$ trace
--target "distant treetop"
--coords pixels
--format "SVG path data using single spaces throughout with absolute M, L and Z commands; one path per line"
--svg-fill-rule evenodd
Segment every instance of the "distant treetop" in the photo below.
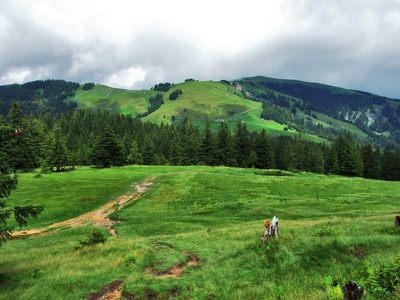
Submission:
M 96 84 L 89 82 L 91 83 L 85 83 L 82 88 L 84 90 L 91 90 L 95 85 Z
M 157 91 L 168 92 L 170 88 L 171 84 L 168 82 L 164 83 L 161 83 L 157 84 L 154 86 L 154 90 Z

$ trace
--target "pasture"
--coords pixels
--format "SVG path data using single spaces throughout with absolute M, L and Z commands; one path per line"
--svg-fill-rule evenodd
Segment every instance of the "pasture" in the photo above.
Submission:
M 49 230 L 49 234 L 33 237 L 26 236 L 6 243 L 0 250 L 0 299 L 83 299 L 93 292 L 98 292 L 111 283 L 121 286 L 120 294 L 127 299 L 165 299 L 172 297 L 179 299 L 342 299 L 341 287 L 349 280 L 354 280 L 366 289 L 366 299 L 378 299 L 398 296 L 395 290 L 389 295 L 370 286 L 372 272 L 384 263 L 392 262 L 399 254 L 400 235 L 381 230 L 394 225 L 394 216 L 399 214 L 399 183 L 333 176 L 266 170 L 195 166 L 189 167 L 157 167 L 132 166 L 110 169 L 80 168 L 74 171 L 42 175 L 39 179 L 31 173 L 19 174 L 19 185 L 7 201 L 9 205 L 44 204 L 46 210 L 37 219 L 29 222 L 28 228 L 38 228 L 69 219 L 90 211 L 134 189 L 135 183 L 150 177 L 154 185 L 133 202 L 111 214 L 118 237 L 112 237 L 105 227 L 100 230 L 109 237 L 105 243 L 91 246 L 79 246 L 79 241 L 86 237 L 93 228 L 88 220 L 87 226 Z M 271 239 L 261 248 L 260 243 L 265 218 L 271 220 L 274 215 L 279 217 L 280 239 Z

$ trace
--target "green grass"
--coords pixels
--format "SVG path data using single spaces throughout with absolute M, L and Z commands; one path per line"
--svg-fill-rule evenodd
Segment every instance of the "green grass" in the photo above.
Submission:
M 70 217 L 95 208 L 111 199 L 127 192 L 133 183 L 154 175 L 155 187 L 138 200 L 113 214 L 112 218 L 120 221 L 115 227 L 119 235 L 118 239 L 110 236 L 104 244 L 79 248 L 79 241 L 88 235 L 92 227 L 68 228 L 45 236 L 12 241 L 0 248 L 0 299 L 82 299 L 88 294 L 115 280 L 123 280 L 123 295 L 139 299 L 150 293 L 166 298 L 173 292 L 181 299 L 341 299 L 340 286 L 350 279 L 367 286 L 367 270 L 394 259 L 399 251 L 400 235 L 387 233 L 382 229 L 394 225 L 394 216 L 400 213 L 398 208 L 400 187 L 399 183 L 333 176 L 284 173 L 280 176 L 271 176 L 274 172 L 264 170 L 200 167 L 151 167 L 133 166 L 124 168 L 96 169 L 84 168 L 66 173 L 45 175 L 41 178 L 33 178 L 33 174 L 20 174 L 19 187 L 9 199 L 14 205 L 46 201 L 46 210 L 30 227 L 42 226 L 51 222 L 52 215 L 57 222 L 65 214 Z M 270 240 L 263 248 L 259 246 L 264 219 L 271 219 L 275 215 L 280 218 L 280 240 Z M 199 265 L 187 265 L 179 278 L 154 277 L 177 264 L 185 266 L 193 255 L 198 255 Z M 319 236 L 320 231 L 327 228 L 334 230 L 335 235 Z M 91 204 L 75 200 L 90 195 Z M 367 299 L 380 299 L 367 291 Z M 39 194 L 45 185 L 48 190 Z
M 206 117 L 209 119 L 212 129 L 218 130 L 221 120 L 226 121 L 230 129 L 233 131 L 239 121 L 244 121 L 250 131 L 260 131 L 265 128 L 270 136 L 286 135 L 293 136 L 297 133 L 293 130 L 284 131 L 284 129 L 287 125 L 261 119 L 260 117 L 262 110 L 261 103 L 243 99 L 241 92 L 233 87 L 223 83 L 209 81 L 205 82 L 191 81 L 173 85 L 168 92 L 159 92 L 151 90 L 147 90 L 133 91 L 121 89 L 117 89 L 102 85 L 96 85 L 92 90 L 86 91 L 79 89 L 75 97 L 69 99 L 69 101 L 75 101 L 78 105 L 78 109 L 106 109 L 112 112 L 117 112 L 134 116 L 147 112 L 149 105 L 148 98 L 158 93 L 163 94 L 165 104 L 142 120 L 160 124 L 162 122 L 170 124 L 179 124 L 186 118 L 194 125 L 204 129 Z M 169 95 L 178 88 L 184 92 L 174 101 L 169 100 Z M 314 136 L 303 134 L 304 139 L 321 143 L 327 140 Z M 173 115 L 176 121 L 171 120 Z
M 155 92 L 151 91 L 134 91 L 121 89 L 117 89 L 102 85 L 97 85 L 91 90 L 86 91 L 79 89 L 75 96 L 69 101 L 75 101 L 78 105 L 78 109 L 91 109 L 95 110 L 100 109 L 106 109 L 112 112 L 117 112 L 125 114 L 131 114 L 134 116 L 147 112 L 148 106 L 148 98 Z

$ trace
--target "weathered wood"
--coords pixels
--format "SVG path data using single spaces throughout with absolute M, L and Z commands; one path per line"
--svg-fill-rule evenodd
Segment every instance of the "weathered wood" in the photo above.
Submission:
M 265 241 L 271 237 L 278 237 L 279 227 L 278 228 L 278 223 L 279 219 L 275 216 L 274 215 L 272 222 L 270 222 L 267 220 L 264 221 L 264 226 L 265 224 L 266 229 L 262 236 L 261 240 L 261 244 L 263 245 Z
M 395 227 L 398 228 L 400 227 L 400 216 L 395 216 Z

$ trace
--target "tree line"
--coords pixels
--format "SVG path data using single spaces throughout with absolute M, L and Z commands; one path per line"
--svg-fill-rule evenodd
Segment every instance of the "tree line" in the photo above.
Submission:
M 370 144 L 358 145 L 349 132 L 339 135 L 331 145 L 312 142 L 303 140 L 300 133 L 293 138 L 285 136 L 270 138 L 265 129 L 259 132 L 250 132 L 245 122 L 238 122 L 232 131 L 225 122 L 221 122 L 217 131 L 212 130 L 210 122 L 206 121 L 205 129 L 201 130 L 185 120 L 180 125 L 156 124 L 142 121 L 129 115 L 125 115 L 103 111 L 76 110 L 61 114 L 41 113 L 38 117 L 23 115 L 18 103 L 14 102 L 6 118 L 0 116 L 0 127 L 5 128 L 15 128 L 18 132 L 11 131 L 7 132 L 13 139 L 1 139 L 0 152 L 1 164 L 15 170 L 28 170 L 39 168 L 46 170 L 60 171 L 80 165 L 98 165 L 105 167 L 133 164 L 154 165 L 195 165 L 202 164 L 212 166 L 252 167 L 263 169 L 277 169 L 293 171 L 301 171 L 390 180 L 400 180 L 400 148 L 392 149 L 389 145 L 385 149 L 373 148 Z

